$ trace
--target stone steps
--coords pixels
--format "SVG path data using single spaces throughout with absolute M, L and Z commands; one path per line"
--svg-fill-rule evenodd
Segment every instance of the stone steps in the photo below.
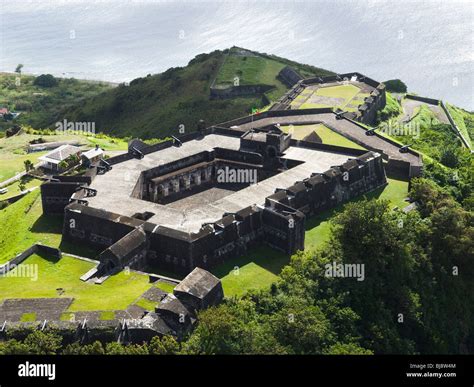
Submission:
M 91 269 L 80 277 L 81 281 L 87 282 L 89 280 L 96 275 L 96 274 L 98 270 L 97 266 Z

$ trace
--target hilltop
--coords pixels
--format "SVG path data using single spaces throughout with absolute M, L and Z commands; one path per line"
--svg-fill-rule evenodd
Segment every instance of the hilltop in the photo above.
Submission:
M 66 118 L 70 121 L 88 121 L 95 122 L 97 130 L 117 136 L 132 136 L 144 138 L 163 137 L 173 134 L 178 134 L 178 129 L 183 125 L 186 132 L 196 130 L 198 121 L 202 119 L 206 125 L 210 125 L 248 114 L 254 108 L 263 108 L 283 95 L 290 88 L 277 79 L 278 72 L 286 66 L 290 66 L 299 72 L 303 77 L 333 74 L 329 71 L 308 65 L 301 64 L 282 58 L 234 47 L 223 51 L 219 50 L 206 54 L 200 54 L 190 61 L 186 67 L 171 68 L 161 74 L 151 75 L 133 80 L 129 85 L 124 84 L 87 99 L 72 107 L 66 109 L 56 116 L 52 122 Z M 239 96 L 235 98 L 211 99 L 210 87 L 223 88 L 235 85 L 235 77 L 238 77 L 240 86 L 263 86 L 253 94 Z

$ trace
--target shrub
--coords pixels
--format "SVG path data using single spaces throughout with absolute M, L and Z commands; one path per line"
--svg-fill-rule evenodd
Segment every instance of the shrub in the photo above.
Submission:
M 405 83 L 399 79 L 392 79 L 394 80 L 390 80 L 383 82 L 385 84 L 386 88 L 387 91 L 399 93 L 406 93 L 407 91 L 407 87 Z
M 58 85 L 58 81 L 53 75 L 49 74 L 43 74 L 37 77 L 36 77 L 34 81 L 34 85 L 42 87 L 53 87 Z

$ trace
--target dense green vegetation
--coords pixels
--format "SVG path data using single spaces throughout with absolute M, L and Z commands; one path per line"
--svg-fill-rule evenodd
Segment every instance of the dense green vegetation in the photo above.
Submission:
M 98 96 L 88 99 L 79 105 L 66 110 L 59 115 L 61 119 L 65 117 L 71 121 L 86 121 L 95 122 L 97 130 L 119 136 L 132 136 L 144 138 L 161 137 L 179 134 L 180 127 L 187 133 L 197 130 L 198 121 L 203 119 L 207 126 L 249 114 L 252 108 L 259 108 L 268 104 L 261 96 L 220 100 L 210 100 L 210 85 L 217 76 L 225 82 L 237 70 L 231 58 L 229 67 L 221 67 L 230 50 L 218 51 L 207 54 L 202 54 L 192 59 L 186 67 L 169 69 L 163 73 L 135 79 L 129 86 L 122 85 Z M 261 68 L 270 68 L 271 72 L 259 83 L 271 82 L 277 88 L 271 92 L 270 99 L 277 99 L 288 89 L 277 80 L 272 78 L 279 68 L 286 64 L 294 64 L 294 62 L 263 54 L 251 53 L 247 60 L 251 66 L 244 66 L 241 71 L 245 81 L 254 82 L 256 73 L 262 75 Z M 325 75 L 330 72 L 310 66 L 298 65 L 306 73 L 317 75 Z M 256 55 L 260 55 L 258 59 L 252 59 Z
M 45 87 L 53 87 L 57 86 L 59 82 L 58 81 L 53 75 L 49 74 L 42 74 L 35 78 L 34 82 L 32 83 L 36 86 Z
M 391 117 L 398 116 L 402 111 L 402 109 L 400 105 L 396 99 L 388 92 L 386 94 L 386 106 L 382 110 L 377 112 L 377 119 L 379 123 L 387 120 L 391 118 Z
M 384 81 L 385 87 L 386 85 L 386 90 L 390 92 L 401 93 L 406 93 L 407 91 L 407 87 L 405 83 L 399 79 L 391 79 L 393 80 Z
M 473 206 L 474 202 L 473 194 L 474 182 L 474 159 L 469 149 L 465 148 L 462 143 L 449 124 L 440 122 L 432 110 L 426 105 L 420 105 L 408 123 L 401 123 L 400 114 L 396 114 L 395 105 L 401 114 L 400 106 L 396 100 L 389 101 L 387 93 L 387 106 L 384 110 L 388 109 L 393 110 L 392 118 L 378 124 L 382 134 L 392 138 L 402 144 L 408 144 L 423 155 L 424 169 L 424 176 L 445 188 L 458 202 Z M 462 112 L 463 121 L 469 129 L 474 122 L 474 114 L 458 109 L 458 113 Z M 393 104 L 394 109 L 387 107 Z
M 26 124 L 38 128 L 44 128 L 54 123 L 55 119 L 64 108 L 79 103 L 84 99 L 92 97 L 112 88 L 112 85 L 105 82 L 100 82 L 71 79 L 51 78 L 45 75 L 37 77 L 30 75 L 0 73 L 0 107 L 6 107 L 11 111 L 22 113 L 13 122 L 23 125 Z M 12 122 L 0 122 L 0 132 L 11 126 Z
M 63 338 L 53 331 L 46 332 L 36 330 L 22 340 L 12 338 L 8 340 L 0 342 L 0 354 L 3 355 L 9 354 L 14 355 L 52 355 L 56 354 L 75 355 L 149 355 L 171 355 L 180 353 L 181 349 L 181 345 L 171 336 L 164 336 L 163 338 L 155 337 L 151 340 L 149 344 L 124 346 L 116 342 L 112 342 L 104 344 L 98 341 L 91 344 L 82 346 L 77 342 L 62 346 Z

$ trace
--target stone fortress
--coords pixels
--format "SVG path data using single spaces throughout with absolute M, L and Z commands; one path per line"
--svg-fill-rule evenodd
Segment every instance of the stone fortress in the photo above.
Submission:
M 196 267 L 208 270 L 223 262 L 245 253 L 252 245 L 263 243 L 288 254 L 304 249 L 305 219 L 385 185 L 387 172 L 401 174 L 406 177 L 419 176 L 423 169 L 419 154 L 380 135 L 361 124 L 374 121 L 373 111 L 383 108 L 385 101 L 384 86 L 357 73 L 352 73 L 323 79 L 297 80 L 295 86 L 268 111 L 212 126 L 154 145 L 147 145 L 138 139 L 130 141 L 127 153 L 94 163 L 82 176 L 57 176 L 41 186 L 43 209 L 47 214 L 64 214 L 63 239 L 73 243 L 93 247 L 100 252 L 98 266 L 84 275 L 83 279 L 101 283 L 114 273 L 128 267 L 135 269 L 154 267 L 181 274 L 191 273 Z M 337 81 L 367 83 L 366 90 L 372 95 L 354 112 L 335 112 L 330 108 L 293 109 L 291 103 L 307 85 L 320 85 Z M 295 139 L 280 128 L 285 125 L 299 125 L 320 123 L 362 146 L 364 150 Z
M 341 109 L 340 112 L 346 117 L 369 125 L 375 123 L 377 111 L 383 109 L 386 103 L 385 85 L 356 72 L 352 73 L 339 74 L 328 76 L 303 79 L 298 73 L 289 67 L 286 67 L 279 73 L 278 77 L 281 81 L 291 88 L 271 109 L 276 110 L 300 108 L 303 102 L 310 102 L 317 105 L 321 105 L 336 106 L 343 101 L 339 98 L 327 96 L 318 96 L 316 92 L 320 89 L 337 86 L 349 85 L 360 90 L 358 99 L 356 94 L 350 103 L 347 112 Z M 302 101 L 298 103 L 298 98 L 302 98 Z M 308 95 L 305 100 L 304 94 Z

